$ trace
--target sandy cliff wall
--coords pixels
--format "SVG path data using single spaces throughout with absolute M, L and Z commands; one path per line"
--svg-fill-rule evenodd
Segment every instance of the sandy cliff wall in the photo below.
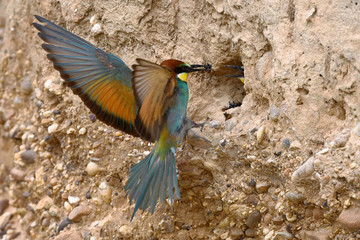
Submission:
M 42 1 L 10 0 L 1 2 L 0 31 L 0 168 L 1 199 L 10 204 L 1 217 L 6 226 L 6 237 L 21 231 L 19 237 L 64 239 L 71 234 L 73 238 L 134 239 L 240 239 L 244 237 L 254 237 L 270 239 L 327 239 L 337 236 L 341 239 L 356 239 L 356 233 L 360 228 L 359 209 L 360 189 L 360 5 L 359 1 L 265 1 L 217 1 L 90 1 L 86 0 Z M 31 24 L 35 14 L 43 16 L 84 38 L 106 51 L 121 57 L 130 67 L 138 56 L 158 63 L 167 58 L 177 58 L 192 64 L 211 63 L 214 71 L 210 74 L 194 74 L 189 78 L 190 97 L 188 115 L 197 122 L 209 117 L 212 121 L 201 135 L 212 140 L 212 145 L 184 142 L 178 155 L 179 180 L 182 202 L 175 205 L 172 213 L 169 207 L 159 208 L 154 215 L 139 212 L 132 223 L 128 222 L 132 209 L 125 196 L 124 187 L 130 167 L 152 149 L 147 143 L 121 133 L 97 121 L 93 123 L 83 103 L 67 89 L 40 47 L 41 42 Z M 58 235 L 56 231 L 77 205 L 87 205 L 81 220 L 77 219 Z M 245 86 L 236 78 L 222 77 L 230 71 L 224 64 L 242 64 L 245 68 Z M 226 110 L 231 118 L 225 121 L 223 108 L 230 102 L 243 101 L 242 106 Z M 91 161 L 96 163 L 94 177 L 86 173 L 86 168 Z

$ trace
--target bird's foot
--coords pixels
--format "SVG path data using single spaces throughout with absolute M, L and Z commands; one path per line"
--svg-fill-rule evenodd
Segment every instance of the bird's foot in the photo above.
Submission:
M 200 128 L 201 133 L 202 132 L 206 124 L 210 119 L 211 118 L 207 118 L 204 122 L 197 124 L 199 123 L 194 123 L 194 126 L 191 128 Z

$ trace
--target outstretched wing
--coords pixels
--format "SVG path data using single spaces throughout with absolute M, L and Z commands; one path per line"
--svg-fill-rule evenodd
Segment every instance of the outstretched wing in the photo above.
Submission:
M 170 105 L 171 97 L 174 93 L 174 89 L 176 85 L 176 80 L 171 71 L 163 66 L 141 59 L 137 59 L 138 64 L 133 65 L 133 74 L 132 83 L 137 106 L 139 110 L 135 122 L 136 128 L 141 136 L 150 141 L 158 141 L 164 122 L 164 115 L 169 105 Z
M 134 136 L 138 136 L 134 123 L 136 115 L 136 104 L 131 84 L 132 72 L 121 59 L 111 54 L 106 53 L 92 44 L 46 19 L 39 16 L 35 16 L 43 25 L 37 23 L 33 23 L 34 27 L 41 31 L 37 34 L 48 44 L 42 44 L 42 47 L 48 52 L 47 56 L 53 63 L 55 69 L 59 71 L 61 76 L 72 89 L 75 94 L 79 95 L 86 105 L 97 117 L 101 121 Z

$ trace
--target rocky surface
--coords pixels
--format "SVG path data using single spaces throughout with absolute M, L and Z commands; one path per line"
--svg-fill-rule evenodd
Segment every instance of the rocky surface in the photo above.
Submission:
M 235 1 L 92 1 L 88 0 L 60 1 L 0 0 L 0 197 L 1 201 L 0 238 L 5 239 L 242 239 L 359 239 L 360 175 L 360 43 L 360 1 L 281 1 Z M 198 122 L 211 118 L 203 132 L 197 132 L 184 141 L 177 154 L 178 175 L 182 201 L 175 204 L 172 212 L 168 205 L 156 209 L 155 214 L 139 211 L 130 223 L 133 206 L 129 206 L 124 190 L 130 166 L 136 163 L 151 151 L 152 145 L 122 133 L 97 121 L 77 96 L 64 86 L 63 82 L 46 57 L 35 29 L 31 25 L 34 13 L 43 16 L 63 26 L 108 52 L 114 53 L 131 66 L 137 57 L 157 62 L 170 58 L 181 59 L 190 63 L 212 63 L 214 71 L 210 74 L 193 74 L 189 79 L 190 96 L 188 116 Z M 233 72 L 223 65 L 243 63 L 245 70 L 245 86 L 239 79 L 222 76 Z M 243 105 L 227 109 L 230 104 L 239 102 Z

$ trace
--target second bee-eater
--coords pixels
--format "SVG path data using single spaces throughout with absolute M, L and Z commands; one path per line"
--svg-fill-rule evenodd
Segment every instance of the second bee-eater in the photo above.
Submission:
M 189 72 L 212 70 L 210 65 L 190 65 L 180 61 L 172 59 L 164 61 L 159 65 L 142 59 L 137 59 L 137 64 L 133 65 L 133 71 L 119 58 L 112 54 L 107 53 L 78 36 L 39 16 L 35 16 L 37 20 L 44 24 L 32 23 L 39 31 L 38 36 L 47 43 L 41 46 L 48 52 L 47 56 L 53 63 L 55 69 L 59 71 L 61 76 L 74 93 L 79 95 L 89 109 L 103 122 L 127 133 L 155 143 L 152 152 L 141 161 L 130 169 L 130 175 L 125 188 L 131 202 L 135 200 L 135 208 L 131 220 L 139 208 L 153 212 L 159 200 L 162 204 L 168 197 L 171 203 L 176 199 L 181 199 L 177 179 L 175 155 L 177 147 L 181 142 L 187 130 L 198 125 L 186 117 L 187 104 L 189 96 L 187 82 Z

